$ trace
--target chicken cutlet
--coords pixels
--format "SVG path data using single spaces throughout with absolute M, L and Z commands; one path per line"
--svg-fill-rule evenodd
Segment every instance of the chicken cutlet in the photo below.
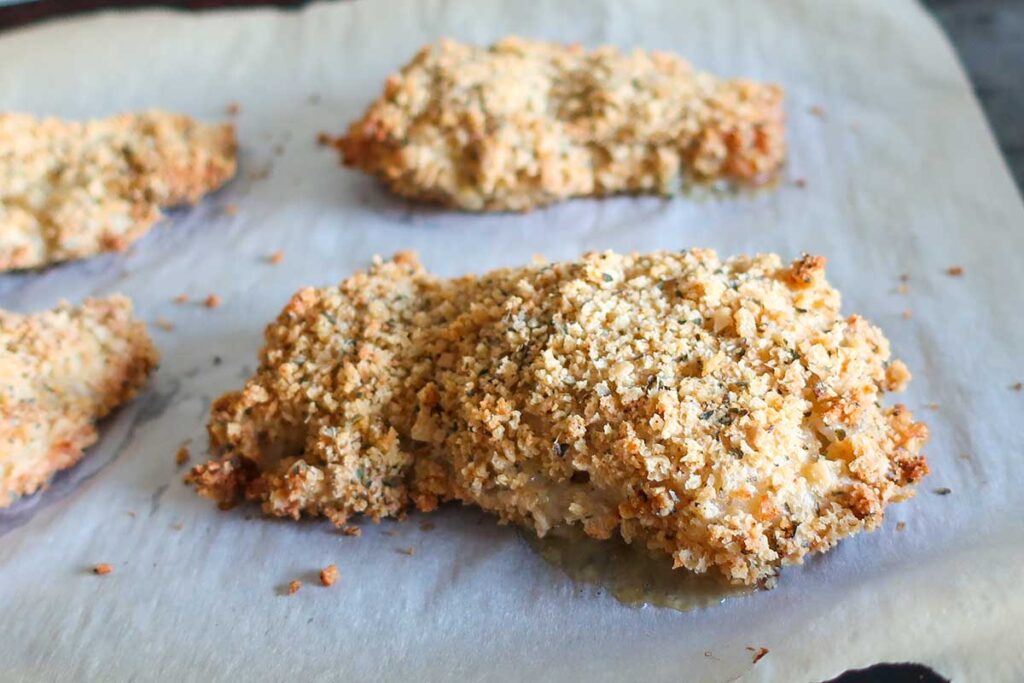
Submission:
M 84 122 L 68 122 L 53 118 L 39 119 L 26 114 L 0 113 L 0 270 L 28 269 L 87 257 L 103 252 L 124 250 L 163 217 L 160 209 L 197 202 L 203 195 L 221 187 L 236 171 L 236 146 L 234 128 L 231 124 L 207 125 L 183 115 L 150 110 Z
M 775 179 L 785 159 L 783 96 L 781 88 L 744 79 L 724 79 L 698 71 L 680 57 L 664 52 L 635 50 L 627 53 L 610 46 L 591 49 L 509 37 L 485 48 L 445 40 L 422 49 L 408 65 L 387 80 L 383 93 L 335 144 L 345 164 L 377 176 L 396 194 L 471 211 L 523 211 L 572 197 L 649 193 L 670 194 L 685 186 L 720 183 L 736 186 L 761 186 Z
M 188 478 L 203 493 L 221 501 L 254 500 L 275 516 L 324 515 L 340 526 L 357 513 L 376 519 L 399 516 L 412 507 L 429 512 L 445 501 L 462 501 L 543 535 L 559 525 L 578 525 L 592 538 L 620 537 L 671 556 L 675 566 L 698 572 L 716 570 L 736 584 L 771 583 L 782 565 L 800 563 L 807 554 L 827 550 L 845 536 L 880 525 L 886 505 L 909 498 L 928 469 L 921 450 L 929 432 L 902 405 L 882 406 L 883 395 L 904 388 L 911 375 L 891 354 L 884 334 L 859 316 L 841 316 L 839 293 L 824 280 L 824 258 L 806 255 L 786 265 L 773 254 L 720 259 L 711 249 L 643 254 L 589 253 L 578 261 L 501 269 L 478 276 L 445 279 L 428 274 L 411 254 L 400 254 L 332 287 L 300 290 L 268 329 L 258 371 L 241 389 L 216 400 L 208 427 L 215 459 L 193 469 Z
M 84 449 L 98 440 L 96 422 L 135 395 L 158 362 L 158 354 L 146 332 L 144 324 L 133 317 L 131 301 L 121 295 L 103 299 L 89 299 L 77 307 L 64 303 L 52 310 L 28 316 L 0 310 L 0 504 L 0 508 L 10 505 L 17 498 L 45 487 L 54 473 L 73 465 L 81 459 Z

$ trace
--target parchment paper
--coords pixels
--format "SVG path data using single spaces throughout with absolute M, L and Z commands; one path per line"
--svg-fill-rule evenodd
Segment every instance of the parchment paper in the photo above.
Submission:
M 84 17 L 0 37 L 0 108 L 80 118 L 156 106 L 218 119 L 230 101 L 240 102 L 241 174 L 230 186 L 192 211 L 179 212 L 127 253 L 0 280 L 2 306 L 28 311 L 115 290 L 132 295 L 143 318 L 173 320 L 175 331 L 153 330 L 164 359 L 147 392 L 104 424 L 102 440 L 79 466 L 0 517 L 0 676 L 5 680 L 757 680 L 808 681 L 879 661 L 922 661 L 957 681 L 1012 681 L 1024 677 L 1022 572 L 1024 567 L 1024 395 L 1009 388 L 1023 378 L 1023 207 L 952 50 L 923 10 L 908 0 L 498 2 L 367 1 L 318 5 L 297 13 L 262 10 L 186 16 L 163 11 Z M 805 250 L 829 257 L 829 278 L 844 294 L 844 307 L 878 323 L 917 376 L 903 399 L 933 430 L 928 452 L 933 471 L 915 500 L 893 507 L 883 530 L 846 541 L 835 552 L 783 573 L 778 588 L 697 612 L 626 608 L 598 590 L 574 584 L 533 554 L 511 530 L 470 509 L 448 509 L 432 517 L 438 527 L 423 532 L 418 515 L 403 524 L 367 525 L 362 538 L 343 538 L 325 522 L 289 523 L 262 519 L 243 508 L 224 514 L 183 486 L 173 453 L 188 438 L 196 461 L 206 451 L 205 424 L 210 399 L 241 384 L 254 366 L 264 327 L 299 286 L 331 284 L 367 265 L 372 255 L 416 248 L 430 269 L 447 276 L 525 262 L 535 253 L 562 260 L 591 249 L 644 250 L 712 246 L 722 253 L 776 251 L 788 259 Z M 485 43 L 511 32 L 541 38 L 675 50 L 716 73 L 776 80 L 787 88 L 792 153 L 788 176 L 807 182 L 753 197 L 704 201 L 619 198 L 575 201 L 526 215 L 474 216 L 418 207 L 397 200 L 314 144 L 317 131 L 341 132 L 420 45 L 444 35 Z M 223 296 L 219 310 L 171 303 L 178 293 Z M 336 561 L 342 578 L 331 590 L 317 586 L 316 571 Z M 98 561 L 115 564 L 115 573 L 99 578 L 88 571 Z M 295 596 L 278 594 L 295 577 L 307 584 Z M 896 293 L 900 273 L 910 274 L 909 294 Z M 277 249 L 286 253 L 277 267 L 264 262 Z M 771 650 L 755 666 L 750 647 Z M 965 268 L 961 279 L 944 274 L 952 264 Z

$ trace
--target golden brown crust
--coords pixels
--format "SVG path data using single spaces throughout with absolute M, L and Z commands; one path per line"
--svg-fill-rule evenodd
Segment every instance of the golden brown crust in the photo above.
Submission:
M 725 80 L 694 70 L 687 62 L 669 53 L 636 51 L 624 53 L 610 46 L 592 50 L 509 37 L 485 49 L 445 40 L 423 49 L 400 73 L 389 77 L 383 94 L 341 138 L 330 142 L 340 149 L 344 163 L 379 177 L 397 194 L 472 211 L 521 211 L 575 196 L 601 196 L 619 193 L 672 193 L 678 186 L 723 181 L 738 185 L 762 185 L 775 178 L 785 158 L 783 96 L 781 88 L 743 79 Z
M 116 296 L 105 299 L 90 299 L 77 308 L 64 303 L 53 310 L 31 316 L 0 311 L 0 503 L 0 508 L 8 505 L 18 496 L 29 494 L 46 485 L 55 472 L 75 464 L 83 456 L 83 449 L 97 440 L 96 421 L 135 395 L 157 363 L 158 355 L 142 323 L 133 318 L 130 300 Z
M 25 114 L 0 113 L 0 270 L 26 269 L 89 256 L 106 251 L 120 251 L 142 236 L 162 217 L 161 208 L 194 203 L 229 180 L 236 171 L 236 145 L 233 125 L 206 125 L 179 114 L 151 111 L 84 122 L 67 122 L 52 118 L 40 119 Z
M 514 268 L 449 280 L 431 276 L 407 253 L 329 288 L 301 290 L 268 328 L 260 368 L 242 390 L 225 395 L 213 407 L 208 431 L 217 457 L 190 474 L 200 491 L 217 499 L 247 497 L 277 516 L 324 515 L 341 526 L 351 515 L 400 516 L 411 504 L 427 512 L 448 499 L 470 503 L 543 534 L 558 524 L 578 524 L 593 538 L 615 534 L 671 555 L 676 565 L 700 572 L 715 568 L 734 582 L 756 583 L 855 532 L 876 528 L 888 503 L 908 498 L 928 467 L 920 451 L 928 432 L 903 406 L 882 407 L 881 397 L 910 377 L 902 363 L 891 362 L 883 333 L 858 316 L 841 317 L 838 294 L 824 279 L 824 260 L 806 256 L 785 267 L 774 254 L 721 260 L 709 249 L 645 255 L 589 254 L 575 262 Z

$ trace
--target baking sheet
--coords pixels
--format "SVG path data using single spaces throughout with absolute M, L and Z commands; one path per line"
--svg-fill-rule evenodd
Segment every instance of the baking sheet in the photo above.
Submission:
M 36 273 L 0 276 L 0 305 L 26 311 L 118 291 L 130 294 L 144 319 L 174 321 L 172 333 L 152 328 L 164 359 L 146 394 L 105 422 L 101 443 L 47 491 L 0 514 L 0 677 L 4 680 L 652 680 L 815 680 L 879 661 L 922 661 L 954 680 L 1011 681 L 1024 675 L 1022 574 L 1024 570 L 1024 395 L 1008 387 L 1023 378 L 1024 209 L 952 50 L 926 12 L 909 0 L 860 0 L 515 2 L 367 0 L 316 5 L 302 11 L 249 10 L 197 15 L 150 11 L 75 19 L 0 36 L 0 107 L 76 118 L 157 106 L 217 119 L 231 100 L 240 103 L 241 172 L 237 181 L 193 210 L 179 213 L 126 253 Z M 325 522 L 287 523 L 262 519 L 243 508 L 224 514 L 183 486 L 173 453 L 188 438 L 196 461 L 205 449 L 204 427 L 210 399 L 240 385 L 255 365 L 263 328 L 299 286 L 331 284 L 367 265 L 372 255 L 415 248 L 432 271 L 453 275 L 521 263 L 537 252 L 558 260 L 592 249 L 644 250 L 710 245 L 724 254 L 767 250 L 790 258 L 804 250 L 829 256 L 829 280 L 844 293 L 844 307 L 879 324 L 916 376 L 903 400 L 932 426 L 931 474 L 913 501 L 893 507 L 883 530 L 846 541 L 836 551 L 783 573 L 778 588 L 696 612 L 630 608 L 549 568 L 508 529 L 469 509 L 450 508 L 432 516 L 436 529 L 421 531 L 417 515 L 404 524 L 366 525 L 361 539 L 342 537 Z M 714 72 L 775 80 L 786 86 L 792 151 L 788 177 L 807 181 L 758 196 L 700 202 L 651 198 L 574 201 L 528 215 L 472 216 L 414 206 L 390 197 L 370 179 L 344 169 L 313 141 L 318 131 L 341 132 L 420 45 L 444 35 L 485 43 L 506 34 L 674 50 Z M 179 293 L 223 296 L 221 309 L 171 303 Z M 331 590 L 317 586 L 316 571 L 336 561 L 342 578 Z M 99 561 L 115 564 L 115 573 L 97 578 L 88 570 Z M 295 577 L 307 583 L 294 597 L 279 593 Z M 909 294 L 896 293 L 901 273 L 910 274 Z M 279 266 L 264 261 L 276 249 L 286 254 Z M 748 647 L 771 651 L 755 665 Z M 965 268 L 961 279 L 943 273 L 952 264 Z

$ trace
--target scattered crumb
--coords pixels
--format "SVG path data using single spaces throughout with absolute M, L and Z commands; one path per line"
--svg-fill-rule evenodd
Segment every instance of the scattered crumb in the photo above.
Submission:
M 128 510 L 130 511 L 126 511 L 126 514 L 131 517 L 134 518 L 136 517 L 136 513 L 134 511 Z
M 909 274 L 904 273 L 899 276 L 899 280 L 904 283 L 909 282 L 910 278 Z
M 898 294 L 905 295 L 909 293 L 909 287 L 905 284 L 900 284 L 896 290 Z
M 434 523 L 427 521 L 420 523 L 419 528 L 423 531 L 428 531 L 432 530 L 437 527 Z
M 386 536 L 393 537 L 397 536 L 399 532 L 395 530 L 385 530 L 381 532 Z
M 174 297 L 173 302 L 177 304 L 184 304 L 188 302 L 188 295 L 184 294 L 179 294 L 178 296 Z
M 963 275 L 964 271 L 961 266 L 952 266 L 947 269 L 947 274 L 953 277 L 959 277 Z
M 412 547 L 407 547 L 409 548 L 398 549 L 398 552 L 408 556 L 415 556 L 415 549 Z
M 184 528 L 184 524 L 183 523 L 179 521 L 171 525 L 171 528 L 176 531 L 180 531 Z
M 162 317 L 161 317 L 156 320 L 155 325 L 161 330 L 169 332 L 174 330 L 175 326 L 173 322 Z
M 302 582 L 299 580 L 294 580 L 289 583 L 287 591 L 288 595 L 292 595 L 298 592 L 302 586 Z
M 223 213 L 229 216 L 233 216 L 238 213 L 239 209 L 238 204 L 230 203 L 225 205 L 223 209 Z
M 912 313 L 909 309 L 902 311 L 901 317 L 905 320 L 910 320 L 912 317 Z
M 323 585 L 327 587 L 332 586 L 336 581 L 338 577 L 338 570 L 336 564 L 331 564 L 320 571 L 320 580 Z
M 899 532 L 903 531 L 906 527 L 906 523 L 904 522 L 898 522 L 896 525 L 896 531 Z
M 939 405 L 938 403 L 927 403 L 925 407 L 931 410 L 938 410 L 940 406 Z
M 341 533 L 346 536 L 355 537 L 361 537 L 362 531 L 360 527 L 348 525 L 341 528 Z
M 316 140 L 318 145 L 323 146 L 334 146 L 335 139 L 333 136 L 326 132 L 321 131 L 317 136 Z
M 806 179 L 802 178 L 797 178 L 793 180 L 793 185 L 801 189 L 806 188 L 807 184 Z
M 933 493 L 944 496 L 952 493 L 951 489 L 947 487 L 941 487 L 933 490 Z
M 278 250 L 269 255 L 267 259 L 269 263 L 275 265 L 279 264 L 283 261 L 284 257 L 284 251 Z
M 176 465 L 180 466 L 185 464 L 190 458 L 190 453 L 188 448 L 186 445 L 182 445 L 177 452 L 175 458 Z
M 704 654 L 704 656 L 708 658 L 712 658 L 713 656 L 713 654 L 711 650 L 705 650 L 703 654 Z
M 233 509 L 238 504 L 234 501 L 219 501 L 217 504 L 218 509 L 222 511 L 227 511 Z
M 1024 382 L 1016 382 L 1016 383 L 1010 386 L 1010 389 L 1014 391 L 1021 392 L 1024 387 Z
M 757 648 L 747 647 L 748 650 L 754 653 L 752 659 L 752 663 L 756 664 L 759 661 L 770 652 L 768 648 L 762 647 Z
M 204 305 L 208 308 L 215 308 L 219 307 L 222 303 L 222 298 L 218 295 L 214 294 L 210 294 L 204 301 Z
M 822 119 L 826 119 L 826 112 L 824 108 L 820 105 L 813 105 L 808 110 L 810 114 L 814 116 Z
M 113 572 L 114 568 L 112 564 L 106 563 L 101 563 L 93 566 L 93 572 L 98 575 L 105 575 Z
M 239 114 L 241 110 L 241 105 L 237 102 L 232 102 L 227 105 L 226 110 L 227 115 L 231 116 L 235 116 Z

